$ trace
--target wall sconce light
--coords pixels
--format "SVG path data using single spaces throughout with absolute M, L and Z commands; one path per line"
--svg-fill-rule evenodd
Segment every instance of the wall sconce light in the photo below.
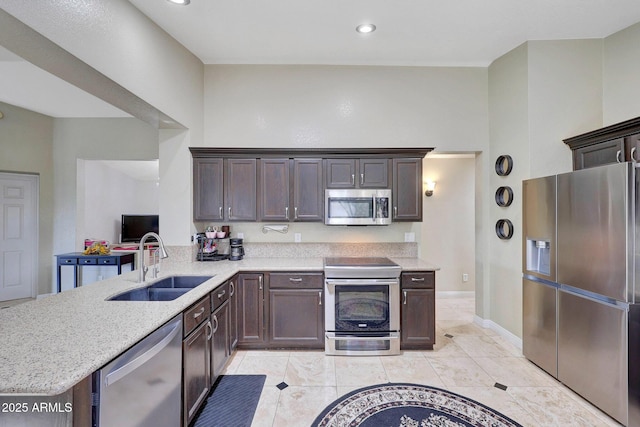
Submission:
M 432 196 L 435 188 L 436 186 L 436 182 L 434 181 L 427 181 L 426 184 L 426 188 L 425 195 L 428 197 Z

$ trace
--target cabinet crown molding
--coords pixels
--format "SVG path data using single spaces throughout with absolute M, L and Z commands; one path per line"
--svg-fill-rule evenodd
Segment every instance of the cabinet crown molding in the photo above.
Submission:
M 286 158 L 305 157 L 336 158 L 371 157 L 382 157 L 387 158 L 406 157 L 414 157 L 423 158 L 435 148 L 431 147 L 423 147 L 415 148 L 411 147 L 403 148 L 269 148 L 257 147 L 253 148 L 213 147 L 188 147 L 191 153 L 193 158 L 221 157 L 225 158 L 270 157 Z
M 573 150 L 602 142 L 613 139 L 620 138 L 640 133 L 640 117 L 635 118 L 594 130 L 572 137 L 563 140 L 563 142 L 569 146 L 571 150 Z

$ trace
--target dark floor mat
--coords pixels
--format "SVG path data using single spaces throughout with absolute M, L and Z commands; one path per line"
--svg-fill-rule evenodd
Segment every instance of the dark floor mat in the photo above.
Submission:
M 266 375 L 221 375 L 214 385 L 212 391 L 200 412 L 190 427 L 250 427 L 266 379 Z

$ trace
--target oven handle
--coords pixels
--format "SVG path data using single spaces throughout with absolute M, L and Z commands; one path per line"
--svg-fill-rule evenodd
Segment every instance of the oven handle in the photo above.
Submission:
M 329 340 L 350 340 L 358 341 L 356 340 L 367 341 L 379 341 L 400 340 L 400 335 L 396 332 L 391 332 L 388 336 L 380 337 L 355 336 L 337 336 L 332 333 L 325 333 L 325 338 Z
M 341 285 L 364 285 L 362 286 L 371 285 L 399 285 L 399 280 L 391 280 L 369 279 L 346 279 L 342 280 L 332 279 L 326 279 L 326 284 L 330 286 Z

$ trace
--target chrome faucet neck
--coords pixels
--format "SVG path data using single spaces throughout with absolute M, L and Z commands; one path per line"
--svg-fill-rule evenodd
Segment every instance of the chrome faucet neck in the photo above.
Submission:
M 146 233 L 141 239 L 139 246 L 139 261 L 140 265 L 139 282 L 144 282 L 146 274 L 148 268 L 145 264 L 144 253 L 144 245 L 148 238 L 152 237 L 156 239 L 159 244 L 159 248 L 157 249 L 157 253 L 160 259 L 168 257 L 163 241 L 158 234 L 153 232 Z

